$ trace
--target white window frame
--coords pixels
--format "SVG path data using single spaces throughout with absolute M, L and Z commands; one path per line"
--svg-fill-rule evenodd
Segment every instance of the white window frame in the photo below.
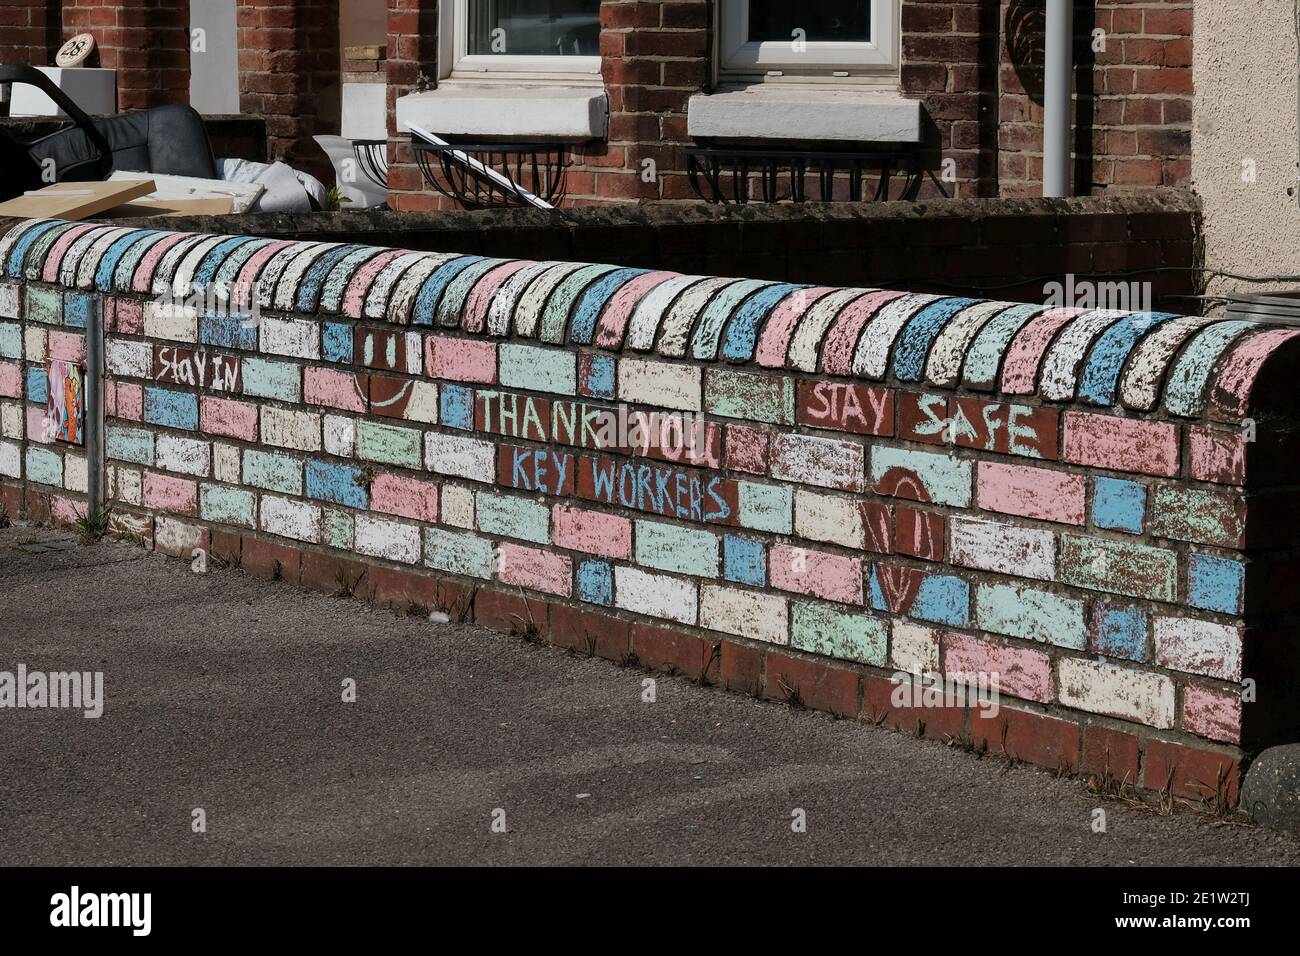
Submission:
M 722 75 L 758 77 L 865 77 L 896 80 L 899 72 L 899 0 L 871 0 L 873 40 L 858 42 L 836 41 L 806 41 L 806 51 L 795 54 L 792 45 L 795 39 L 772 41 L 748 41 L 749 0 L 719 0 L 718 34 L 719 66 Z
M 439 78 L 518 81 L 523 80 L 584 84 L 601 82 L 601 58 L 597 56 L 483 54 L 473 55 L 468 54 L 468 4 L 474 0 L 439 0 Z

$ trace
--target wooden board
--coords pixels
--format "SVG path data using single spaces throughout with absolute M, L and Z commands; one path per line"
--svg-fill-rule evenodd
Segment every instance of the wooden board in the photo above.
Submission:
M 154 174 L 131 171 L 115 171 L 110 177 L 109 182 L 124 182 L 148 179 L 152 182 L 151 198 L 166 203 L 178 200 L 191 200 L 221 198 L 232 199 L 232 212 L 241 213 L 248 211 L 260 198 L 266 187 L 260 183 L 248 183 L 160 174 Z
M 84 219 L 153 192 L 156 186 L 151 179 L 132 181 L 112 181 L 77 183 L 57 183 L 25 194 L 0 204 L 0 215 L 20 218 L 76 220 Z

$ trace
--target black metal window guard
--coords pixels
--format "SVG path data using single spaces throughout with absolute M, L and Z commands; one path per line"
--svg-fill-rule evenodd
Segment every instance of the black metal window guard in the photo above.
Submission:
M 813 174 L 818 198 L 825 202 L 836 201 L 836 183 L 846 183 L 849 202 L 862 202 L 872 179 L 876 179 L 870 202 L 890 200 L 891 184 L 897 180 L 902 184 L 895 199 L 914 200 L 919 193 L 923 176 L 918 153 L 914 152 L 843 152 L 695 146 L 686 148 L 688 177 L 693 189 L 700 198 L 710 203 L 749 203 L 755 185 L 762 203 L 776 203 L 786 201 L 801 203 L 808 200 L 808 176 Z
M 411 146 L 425 182 L 433 189 L 471 209 L 527 205 L 526 192 L 554 206 L 563 198 L 569 155 L 566 145 L 555 143 L 482 143 L 464 142 L 439 145 L 412 135 Z M 484 168 L 477 168 L 465 159 L 474 160 Z M 495 178 L 482 170 L 489 169 L 496 173 Z
M 387 140 L 353 140 L 352 145 L 353 153 L 362 172 L 372 183 L 387 191 L 388 184 Z

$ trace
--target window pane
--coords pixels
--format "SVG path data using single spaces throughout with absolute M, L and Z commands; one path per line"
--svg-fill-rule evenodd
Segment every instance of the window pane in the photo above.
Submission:
M 468 52 L 472 55 L 599 55 L 599 0 L 468 0 Z
M 871 37 L 871 0 L 749 0 L 749 41 L 790 41 L 796 29 L 804 30 L 803 40 L 811 41 L 868 41 Z

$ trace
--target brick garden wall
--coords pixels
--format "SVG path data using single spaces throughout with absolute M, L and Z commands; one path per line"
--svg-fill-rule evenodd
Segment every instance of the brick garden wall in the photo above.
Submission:
M 0 239 L 0 469 L 8 511 L 68 524 L 85 511 L 86 459 L 76 448 L 44 440 L 46 360 L 84 361 L 86 318 L 101 309 L 107 326 L 107 463 L 114 529 L 186 558 L 198 547 L 254 573 L 403 606 L 415 604 L 599 655 L 1009 755 L 1055 769 L 1090 771 L 1195 798 L 1234 797 L 1242 758 L 1275 739 L 1295 739 L 1296 607 L 1295 439 L 1294 380 L 1299 330 L 1176 316 L 1076 310 L 924 294 L 687 276 L 636 269 L 56 223 L 24 223 Z M 998 674 L 1003 708 L 995 719 L 969 704 L 899 700 L 892 674 Z M 252 285 L 262 312 L 256 321 L 151 301 L 154 283 Z M 663 422 L 698 439 L 686 448 L 607 430 L 610 415 L 631 425 Z M 1258 702 L 1242 703 L 1242 679 L 1259 680 Z

